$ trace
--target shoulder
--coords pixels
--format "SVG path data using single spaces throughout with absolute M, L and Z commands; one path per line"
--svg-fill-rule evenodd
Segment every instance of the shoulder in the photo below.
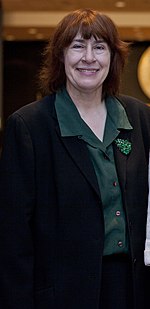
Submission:
M 126 112 L 129 120 L 135 131 L 142 132 L 143 139 L 150 145 L 150 107 L 145 103 L 133 97 L 124 95 L 120 95 L 120 96 L 116 98 L 118 99 L 125 109 Z
M 123 106 L 125 109 L 129 117 L 130 119 L 130 117 L 134 118 L 145 117 L 150 120 L 150 108 L 147 104 L 136 98 L 131 96 L 120 94 L 122 95 L 117 96 L 117 98 Z
M 34 117 L 39 114 L 41 114 L 40 115 L 44 113 L 44 114 L 51 113 L 53 109 L 54 105 L 55 98 L 55 94 L 51 94 L 53 95 L 46 96 L 40 100 L 32 102 L 22 107 L 16 111 L 14 112 L 12 116 L 17 116 L 17 115 L 24 118 L 31 117 L 33 116 Z
M 7 120 L 4 130 L 4 136 L 20 136 L 24 135 L 41 136 L 42 134 L 46 134 L 46 133 L 51 126 L 53 122 L 51 120 L 55 112 L 54 104 L 55 100 L 55 95 L 50 95 L 45 97 L 38 101 L 33 102 L 26 105 L 17 110 L 12 114 L 11 114 Z
M 131 109 L 146 110 L 144 109 L 148 110 L 149 108 L 149 106 L 144 102 L 140 100 L 135 97 L 134 97 L 127 95 L 121 94 L 117 96 L 117 98 L 122 104 L 125 108 Z
M 27 145 L 30 139 L 40 146 L 42 140 L 48 136 L 48 132 L 53 132 L 53 121 L 51 121 L 54 113 L 55 113 L 54 105 L 55 97 L 54 95 L 50 95 L 45 97 L 38 101 L 33 102 L 22 107 L 9 116 L 7 120 L 6 125 L 4 129 L 3 143 L 10 143 L 15 141 L 19 141 L 19 144 L 28 140 Z
M 35 126 L 40 124 L 42 127 L 42 123 L 46 122 L 46 119 L 49 119 L 51 115 L 55 112 L 54 105 L 55 98 L 55 94 L 51 94 L 53 95 L 46 96 L 40 100 L 32 102 L 24 106 L 17 110 L 11 115 L 9 117 L 7 121 L 6 125 L 9 123 L 16 123 L 20 122 L 28 125 Z

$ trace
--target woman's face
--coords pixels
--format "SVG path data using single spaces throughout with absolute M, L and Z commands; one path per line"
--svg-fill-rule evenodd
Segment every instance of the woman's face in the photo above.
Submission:
M 110 66 L 110 58 L 111 60 L 109 45 L 102 39 L 96 39 L 93 37 L 87 40 L 82 38 L 79 32 L 75 37 L 71 44 L 65 49 L 64 54 L 64 62 L 67 82 L 66 85 L 68 91 L 73 91 L 77 90 L 81 92 L 88 92 L 95 91 L 99 88 L 102 92 L 102 85 L 108 74 Z

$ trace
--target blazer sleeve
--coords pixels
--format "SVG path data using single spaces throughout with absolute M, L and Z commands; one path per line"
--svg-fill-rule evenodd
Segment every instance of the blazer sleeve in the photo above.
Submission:
M 0 164 L 0 249 L 0 308 L 3 309 L 34 309 L 33 292 L 33 263 L 34 255 L 32 231 L 32 217 L 35 199 L 34 168 L 34 152 L 30 133 L 22 118 L 16 113 L 9 118 L 6 129 Z
M 148 171 L 149 188 L 148 205 L 147 213 L 147 217 L 146 234 L 145 248 L 144 253 L 144 262 L 146 266 L 150 266 L 150 151 L 149 153 L 149 173 Z

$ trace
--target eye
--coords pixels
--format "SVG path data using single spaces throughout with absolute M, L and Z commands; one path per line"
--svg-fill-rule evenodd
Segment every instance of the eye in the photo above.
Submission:
M 100 45 L 96 45 L 94 48 L 98 50 L 102 50 L 101 51 L 105 50 L 105 46 L 101 44 Z
M 75 44 L 71 47 L 74 49 L 79 49 L 84 48 L 84 45 L 82 44 Z

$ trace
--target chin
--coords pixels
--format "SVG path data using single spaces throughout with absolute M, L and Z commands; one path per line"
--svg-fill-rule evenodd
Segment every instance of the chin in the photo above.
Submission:
M 87 91 L 85 92 L 98 91 L 96 90 L 100 88 L 100 87 L 96 85 L 93 85 L 89 84 L 91 85 L 85 84 L 87 85 L 79 85 L 80 92 L 81 91 L 85 91 L 83 92 Z

